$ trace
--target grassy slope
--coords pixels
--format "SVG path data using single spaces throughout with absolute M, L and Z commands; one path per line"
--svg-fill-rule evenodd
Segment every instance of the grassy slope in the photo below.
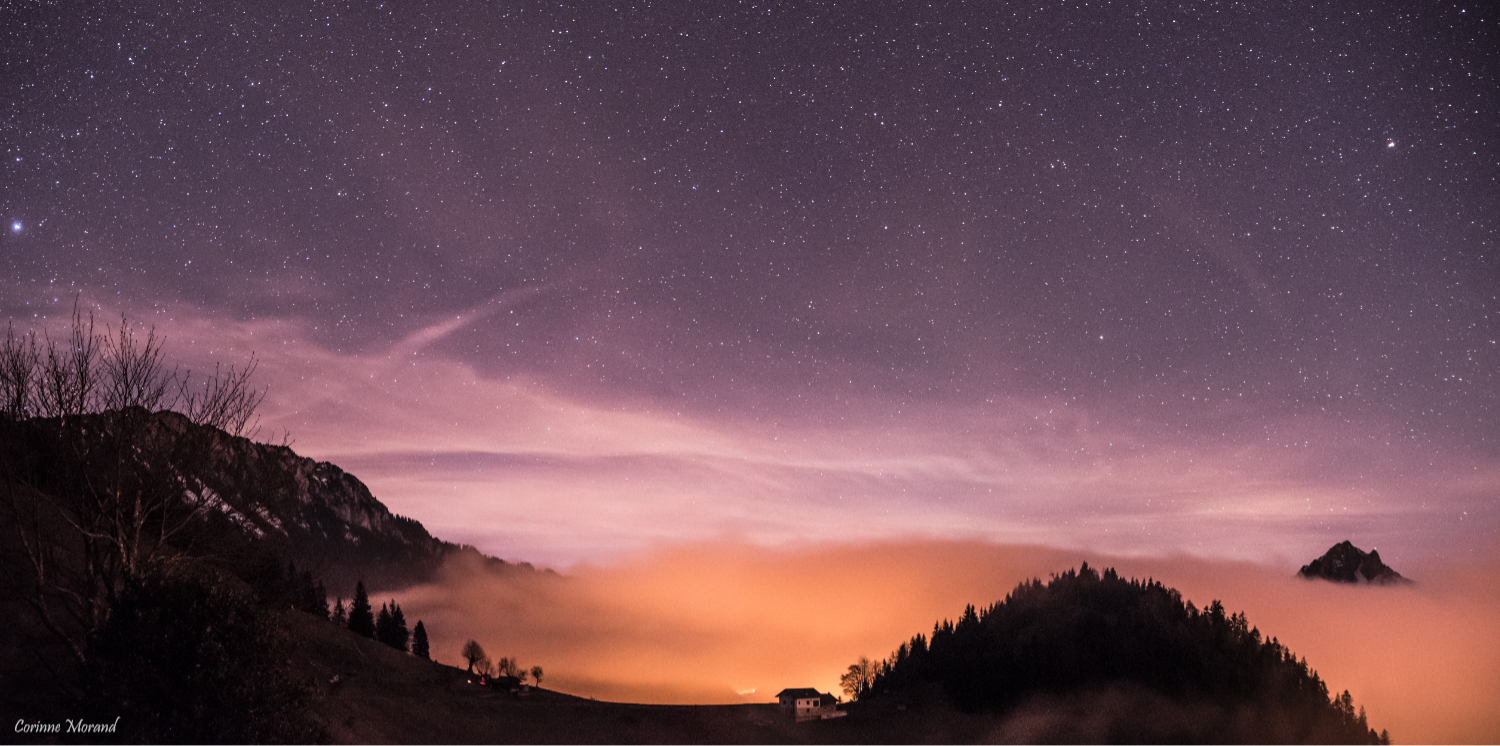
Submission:
M 465 670 L 411 657 L 303 614 L 286 614 L 292 636 L 292 653 L 296 668 L 315 682 L 311 708 L 314 719 L 324 726 L 333 742 L 350 743 L 793 743 L 817 740 L 826 723 L 798 724 L 781 715 L 776 705 L 672 706 L 599 702 L 538 688 L 521 697 L 478 686 Z

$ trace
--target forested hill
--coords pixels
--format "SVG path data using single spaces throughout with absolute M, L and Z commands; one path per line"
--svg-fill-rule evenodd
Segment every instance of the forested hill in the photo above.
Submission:
M 984 610 L 967 607 L 957 621 L 936 624 L 930 639 L 920 633 L 863 676 L 859 700 L 866 707 L 921 692 L 933 692 L 963 711 L 1004 714 L 1030 702 L 1067 702 L 1071 697 L 1101 700 L 1100 693 L 1114 693 L 1113 702 L 1129 704 L 1090 716 L 1110 718 L 1103 731 L 1111 741 L 1299 743 L 1381 743 L 1389 739 L 1368 727 L 1362 707 L 1357 712 L 1348 693 L 1332 698 L 1320 676 L 1274 638 L 1266 639 L 1240 614 L 1227 615 L 1218 600 L 1202 611 L 1159 582 L 1122 579 L 1110 568 L 1101 575 L 1086 564 L 1043 583 L 1035 579 L 1020 585 L 1003 600 Z M 1066 743 L 1069 734 L 1052 734 Z

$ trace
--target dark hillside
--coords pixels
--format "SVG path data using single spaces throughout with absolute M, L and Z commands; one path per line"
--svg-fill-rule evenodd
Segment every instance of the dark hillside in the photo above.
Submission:
M 810 732 L 780 714 L 776 705 L 668 706 L 600 702 L 535 687 L 517 695 L 478 685 L 476 676 L 457 668 L 410 656 L 352 634 L 320 619 L 287 611 L 282 616 L 294 642 L 293 652 L 305 679 L 315 682 L 307 710 L 331 741 L 341 743 L 803 743 Z
M 1002 601 L 982 611 L 969 606 L 958 621 L 936 624 L 930 639 L 920 634 L 898 647 L 860 694 L 860 710 L 873 713 L 907 706 L 949 707 L 963 713 L 1029 718 L 1030 726 L 1016 725 L 1020 740 L 1100 740 L 1134 742 L 1380 742 L 1346 694 L 1332 698 L 1320 677 L 1274 638 L 1266 639 L 1240 614 L 1228 615 L 1217 601 L 1201 611 L 1158 582 L 1120 579 L 1111 569 L 1102 575 L 1084 565 L 1044 583 L 1034 580 L 1020 585 Z
M 6 644 L 0 646 L 0 695 L 21 713 L 54 719 L 101 701 L 99 686 L 121 688 L 103 701 L 118 702 L 149 728 L 134 731 L 147 740 L 206 740 L 201 728 L 224 723 L 230 740 L 260 733 L 245 723 L 268 722 L 254 714 L 267 708 L 295 709 L 300 690 L 289 673 L 267 662 L 256 679 L 232 675 L 284 637 L 265 615 L 293 608 L 328 615 L 328 589 L 347 598 L 358 578 L 383 593 L 430 578 L 448 559 L 460 557 L 496 573 L 531 573 L 533 568 L 481 556 L 476 550 L 434 539 L 418 522 L 391 514 L 357 479 L 332 465 L 299 457 L 287 447 L 260 444 L 174 412 L 131 408 L 54 417 L 0 416 L 0 596 L 0 611 L 10 623 Z M 226 677 L 196 680 L 197 671 L 224 670 Z M 187 700 L 201 703 L 196 715 L 173 707 Z M 266 738 L 303 740 L 293 732 Z M 144 699 L 131 693 L 157 691 Z

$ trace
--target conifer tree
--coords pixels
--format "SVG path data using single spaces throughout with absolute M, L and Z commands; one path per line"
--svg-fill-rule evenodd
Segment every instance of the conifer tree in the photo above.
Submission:
M 394 647 L 392 635 L 392 617 L 387 604 L 382 604 L 382 608 L 376 618 L 375 627 L 375 639 L 380 642 Z
M 391 638 L 389 644 L 393 647 L 403 652 L 407 652 L 410 635 L 402 609 L 392 600 L 391 604 L 392 608 L 391 617 Z
M 348 629 L 355 633 L 368 638 L 375 638 L 375 621 L 364 585 L 360 580 L 356 585 L 355 594 L 348 615 Z
M 347 613 L 341 598 L 339 598 L 334 607 L 331 618 L 334 623 L 341 626 L 347 627 L 348 621 Z
M 412 644 L 412 653 L 419 658 L 430 659 L 429 643 L 426 630 L 422 621 L 418 620 L 413 633 Z
M 403 652 L 407 652 L 410 633 L 406 625 L 404 615 L 396 601 L 392 600 L 388 604 L 384 604 L 377 618 L 375 636 L 378 641 Z

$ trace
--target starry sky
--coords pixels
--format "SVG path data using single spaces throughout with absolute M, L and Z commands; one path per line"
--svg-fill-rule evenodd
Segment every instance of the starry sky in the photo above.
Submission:
M 1347 537 L 1408 574 L 1429 562 L 1491 550 L 1500 532 L 1500 187 L 1496 12 L 1478 3 L 787 3 L 687 1 L 652 3 L 17 3 L 0 10 L 1 307 L 21 327 L 57 325 L 74 305 L 157 329 L 186 366 L 260 362 L 264 434 L 357 474 L 395 511 L 495 555 L 562 568 L 614 560 L 664 546 L 730 540 L 757 546 L 807 546 L 916 538 L 1037 544 L 1136 555 L 1186 554 L 1296 567 Z

